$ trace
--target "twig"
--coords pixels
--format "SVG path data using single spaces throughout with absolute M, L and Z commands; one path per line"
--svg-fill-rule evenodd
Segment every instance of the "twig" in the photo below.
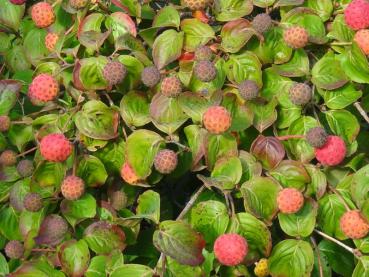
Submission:
M 192 207 L 195 202 L 200 194 L 201 194 L 206 187 L 205 185 L 202 185 L 197 191 L 191 198 L 187 203 L 185 207 L 179 215 L 176 220 L 181 220 Z
M 282 136 L 276 137 L 277 139 L 282 141 L 292 139 L 302 139 L 306 137 L 303 135 L 285 135 L 287 136 Z
M 36 146 L 24 152 L 19 154 L 16 156 L 17 158 L 23 156 L 36 150 L 37 150 L 38 147 Z
M 328 240 L 329 240 L 335 243 L 343 248 L 354 255 L 354 256 L 358 258 L 362 256 L 361 252 L 357 249 L 354 249 L 350 247 L 338 240 L 316 229 L 314 229 L 314 233 L 315 232 Z
M 318 247 L 314 237 L 310 237 L 310 239 L 316 251 L 318 260 L 319 271 L 319 275 L 320 277 L 324 277 L 323 269 L 321 261 L 321 257 L 319 248 Z
M 170 143 L 175 144 L 184 150 L 184 151 L 189 152 L 190 152 L 190 148 L 176 141 L 172 140 L 168 140 L 167 142 L 166 140 L 166 143 Z
M 367 123 L 369 123 L 369 118 L 366 112 L 361 106 L 359 102 L 355 102 L 354 105 L 355 107 Z
M 56 251 L 55 249 L 45 248 L 46 249 L 39 248 L 35 248 L 30 251 L 35 252 L 56 252 Z

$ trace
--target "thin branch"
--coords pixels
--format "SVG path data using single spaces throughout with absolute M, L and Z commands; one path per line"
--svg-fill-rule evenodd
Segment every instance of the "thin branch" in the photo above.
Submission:
M 319 274 L 320 277 L 324 277 L 323 269 L 321 259 L 320 251 L 318 247 L 314 237 L 310 237 L 310 239 L 316 251 L 318 260 Z
M 183 218 L 192 207 L 199 196 L 203 191 L 206 187 L 205 185 L 202 185 L 197 191 L 191 198 L 187 203 L 185 207 L 179 215 L 176 220 L 180 220 L 183 219 Z
M 36 248 L 32 249 L 32 252 L 56 252 L 56 249 L 44 248 L 46 249 L 39 248 Z
M 355 107 L 367 123 L 369 123 L 369 118 L 366 112 L 361 106 L 359 102 L 355 102 L 354 105 Z
M 37 150 L 38 147 L 36 146 L 26 151 L 21 153 L 16 156 L 17 158 L 23 156 L 36 150 Z

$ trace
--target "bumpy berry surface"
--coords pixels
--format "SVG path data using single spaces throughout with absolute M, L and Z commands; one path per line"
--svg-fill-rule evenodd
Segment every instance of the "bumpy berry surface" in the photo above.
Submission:
M 176 167 L 178 162 L 177 154 L 172 150 L 166 149 L 162 150 L 160 150 L 157 154 L 154 160 L 154 165 L 156 170 L 161 173 L 164 174 L 168 174 L 172 172 Z
M 346 146 L 344 140 L 338 136 L 334 136 L 330 135 L 332 136 L 328 136 L 327 140 L 323 147 L 315 149 L 315 154 L 316 158 L 322 165 L 329 166 L 335 166 L 341 163 L 345 157 L 346 153 Z
M 47 49 L 51 52 L 54 51 L 55 47 L 56 44 L 59 38 L 58 34 L 54 33 L 48 33 L 45 37 L 45 45 Z
M 49 161 L 54 162 L 62 162 L 66 160 L 70 155 L 72 151 L 72 145 L 68 140 L 63 134 L 49 134 L 42 138 L 40 145 L 40 151 L 43 158 Z
M 122 63 L 118 62 L 110 62 L 104 66 L 103 73 L 104 78 L 108 81 L 110 85 L 116 85 L 122 82 L 124 78 L 125 78 L 127 74 L 127 70 L 125 66 Z
M 212 4 L 213 0 L 183 0 L 184 5 L 190 9 L 193 10 L 199 10 L 204 9 L 211 4 Z
M 86 7 L 89 2 L 89 0 L 70 0 L 69 2 L 72 8 L 73 7 L 75 9 L 81 9 L 85 7 Z
M 127 203 L 127 196 L 123 191 L 119 190 L 112 192 L 109 197 L 109 201 L 112 207 L 117 211 L 122 209 L 126 207 Z
M 327 141 L 328 135 L 324 128 L 320 127 L 316 127 L 309 129 L 307 133 L 306 134 L 306 139 L 309 144 L 313 147 L 316 148 L 320 148 L 324 146 Z
M 213 53 L 209 46 L 201 46 L 196 49 L 194 54 L 195 56 L 195 60 L 198 61 L 210 61 L 212 59 L 213 55 Z
M 215 79 L 216 77 L 217 72 L 216 68 L 212 62 L 208 61 L 200 61 L 196 63 L 194 67 L 194 74 L 197 78 L 203 82 L 209 82 Z
M 260 261 L 256 263 L 254 270 L 255 275 L 258 277 L 267 277 L 269 274 L 268 264 L 268 260 L 264 258 L 263 258 L 259 260 Z
M 223 234 L 216 239 L 214 245 L 214 253 L 219 262 L 224 265 L 229 266 L 235 266 L 241 263 L 244 259 L 248 252 L 248 246 L 247 242 L 245 238 L 237 234 Z
M 361 30 L 357 31 L 354 37 L 354 40 L 362 50 L 363 51 L 365 55 L 369 55 L 369 29 L 364 29 L 366 30 Z
M 18 163 L 17 168 L 18 173 L 23 177 L 27 177 L 31 175 L 32 175 L 34 169 L 33 162 L 29 160 L 25 159 L 23 160 L 22 160 Z
M 51 246 L 56 245 L 60 242 L 67 233 L 68 231 L 68 225 L 65 219 L 62 217 L 58 215 L 54 214 L 50 214 L 44 219 L 40 227 L 39 233 L 35 240 L 36 240 L 37 243 L 42 244 L 46 244 Z
M 28 95 L 32 103 L 33 102 L 46 102 L 54 100 L 58 95 L 59 91 L 59 85 L 56 79 L 52 76 L 48 74 L 44 73 L 35 77 L 29 87 Z
M 369 16 L 368 18 L 369 10 L 369 2 L 366 0 L 353 0 L 346 8 L 344 12 L 344 14 L 345 20 L 347 25 L 354 30 L 364 29 L 369 27 Z
M 36 212 L 40 210 L 42 208 L 43 204 L 41 196 L 37 193 L 29 193 L 24 197 L 23 204 L 25 209 L 31 212 Z
M 10 127 L 11 122 L 9 116 L 3 115 L 4 116 L 0 116 L 0 132 L 4 132 L 8 131 L 8 130 Z
M 63 181 L 61 185 L 61 191 L 63 196 L 68 200 L 76 200 L 80 198 L 84 193 L 85 189 L 85 185 L 84 181 L 80 178 L 76 176 L 72 175 L 66 177 Z
M 207 109 L 203 116 L 203 123 L 205 128 L 211 133 L 218 134 L 222 133 L 226 131 L 230 128 L 232 122 L 232 118 L 230 113 L 224 107 L 220 106 L 212 106 Z
M 136 174 L 131 166 L 131 165 L 126 162 L 127 163 L 124 163 L 121 169 L 120 173 L 123 180 L 129 184 L 133 184 L 138 182 L 139 181 L 139 177 Z
M 23 255 L 24 251 L 24 247 L 22 243 L 21 242 L 16 240 L 12 240 L 7 243 L 5 247 L 5 252 L 6 256 L 12 259 L 20 259 Z
M 48 27 L 49 26 L 54 23 L 55 19 L 55 15 L 52 7 L 49 3 L 45 2 L 39 2 L 34 5 L 33 5 L 31 9 L 31 13 L 32 19 L 37 27 L 42 28 Z
M 141 79 L 144 85 L 145 85 L 148 87 L 153 87 L 159 83 L 161 77 L 160 72 L 155 66 L 145 67 L 141 74 Z
M 296 105 L 304 105 L 311 101 L 312 96 L 312 92 L 311 88 L 307 84 L 301 83 L 294 83 L 296 84 L 292 85 L 289 91 L 290 98 L 291 102 L 295 104 Z
M 272 26 L 273 25 L 271 17 L 267 14 L 265 13 L 261 13 L 254 17 L 254 18 L 251 24 L 254 29 L 260 33 L 264 33 L 269 30 Z
M 172 76 L 171 77 L 167 77 L 162 80 L 161 87 L 161 93 L 166 96 L 169 97 L 173 97 L 177 96 L 181 93 L 182 89 L 182 84 L 178 77 Z
M 300 210 L 304 203 L 304 198 L 302 193 L 298 190 L 294 188 L 286 188 L 281 190 L 278 194 L 277 199 L 278 209 L 279 207 L 280 212 L 287 214 L 292 214 L 297 212 Z
M 307 45 L 309 37 L 308 32 L 302 27 L 296 26 L 288 28 L 284 31 L 283 36 L 284 40 L 288 46 L 289 46 L 296 49 L 305 47 Z
M 25 0 L 10 0 L 11 3 L 15 5 L 21 5 L 25 3 L 27 1 Z
M 354 211 L 347 211 L 340 219 L 340 227 L 343 233 L 348 237 L 352 239 L 360 239 L 364 237 L 368 234 L 369 230 L 369 225 L 366 219 L 361 215 L 360 211 L 356 210 L 352 210 Z
M 255 81 L 251 80 L 245 80 L 239 84 L 238 89 L 241 97 L 245 100 L 251 100 L 257 97 L 259 93 L 259 88 Z
M 10 150 L 4 150 L 0 155 L 0 164 L 6 166 L 10 166 L 15 165 L 17 160 L 15 151 Z

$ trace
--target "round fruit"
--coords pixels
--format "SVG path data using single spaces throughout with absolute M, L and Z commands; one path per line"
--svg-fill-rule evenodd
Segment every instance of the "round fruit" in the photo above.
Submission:
M 65 199 L 70 200 L 76 200 L 80 198 L 84 193 L 85 189 L 85 185 L 83 180 L 80 178 L 76 176 L 72 175 L 66 177 L 63 181 L 61 185 L 61 192 Z
M 294 188 L 284 188 L 278 193 L 277 200 L 278 207 L 280 211 L 281 212 L 287 214 L 293 214 L 299 211 L 303 205 L 304 203 L 304 198 L 302 193 L 298 190 Z
M 284 40 L 288 46 L 289 46 L 296 49 L 305 47 L 307 45 L 309 37 L 308 33 L 303 27 L 295 26 L 289 28 L 285 30 L 283 36 Z
M 53 162 L 62 162 L 66 160 L 70 155 L 72 151 L 72 145 L 68 140 L 63 134 L 49 134 L 42 138 L 40 145 L 40 151 L 43 158 L 48 161 Z
M 356 210 L 352 210 L 354 211 L 348 211 L 343 214 L 343 215 L 340 219 L 340 227 L 343 233 L 348 237 L 352 239 L 360 239 L 364 237 L 368 234 L 369 230 L 369 225 L 366 219 L 361 215 L 360 211 Z
M 134 184 L 138 182 L 139 180 L 138 176 L 136 174 L 131 166 L 126 162 L 127 163 L 124 163 L 121 169 L 121 171 L 120 173 L 123 180 L 129 184 Z
M 214 252 L 215 256 L 221 264 L 228 266 L 235 266 L 243 262 L 244 259 L 248 252 L 248 246 L 247 242 L 245 238 L 237 234 L 223 234 L 216 239 L 214 245 Z
M 192 10 L 199 10 L 204 9 L 210 5 L 212 4 L 213 0 L 183 0 L 183 4 L 187 7 Z
M 182 90 L 182 86 L 181 82 L 178 77 L 172 76 L 170 77 L 168 77 L 164 78 L 161 84 L 161 93 L 166 96 L 169 97 L 174 97 L 178 96 L 181 92 Z
M 306 135 L 306 139 L 309 144 L 313 147 L 316 148 L 320 148 L 324 146 L 327 140 L 328 136 L 328 135 L 324 128 L 320 127 L 316 127 L 309 129 Z
M 32 6 L 31 11 L 31 15 L 32 19 L 37 27 L 42 28 L 48 27 L 49 26 L 54 23 L 55 19 L 55 15 L 52 7 L 49 3 L 45 2 L 39 2 Z
M 194 74 L 200 81 L 205 82 L 209 82 L 215 79 L 216 78 L 217 70 L 213 63 L 209 61 L 200 61 L 196 63 L 194 67 Z
M 203 116 L 203 122 L 204 126 L 210 133 L 219 134 L 220 134 L 226 131 L 231 127 L 232 119 L 231 115 L 224 107 L 220 106 L 212 106 L 207 109 Z
M 259 260 L 260 261 L 256 263 L 254 270 L 255 275 L 258 277 L 267 277 L 269 274 L 268 264 L 268 260 L 264 258 L 263 258 Z
M 198 61 L 210 61 L 212 59 L 213 55 L 213 53 L 210 47 L 206 46 L 201 46 L 196 49 L 194 54 L 195 56 L 195 60 Z
M 117 211 L 122 209 L 126 207 L 127 203 L 127 197 L 126 195 L 123 191 L 119 190 L 118 190 L 111 193 L 109 198 L 111 206 Z
M 31 176 L 33 172 L 34 169 L 33 162 L 29 160 L 25 159 L 19 162 L 17 166 L 17 170 L 20 175 L 20 176 L 25 177 Z
M 354 37 L 354 40 L 358 45 L 361 49 L 365 55 L 369 55 L 369 29 L 364 29 L 366 30 L 361 30 L 357 31 Z
M 253 28 L 260 33 L 264 33 L 266 32 L 272 27 L 273 23 L 271 18 L 268 14 L 264 13 L 262 13 L 255 16 L 251 23 Z
M 154 165 L 156 170 L 161 173 L 164 174 L 170 174 L 176 168 L 178 161 L 177 154 L 173 150 L 165 149 L 164 150 L 160 150 L 157 154 L 154 160 Z
M 55 47 L 56 44 L 59 38 L 58 34 L 54 33 L 48 33 L 45 37 L 45 45 L 49 52 L 50 50 L 50 52 L 54 51 Z
M 86 7 L 89 2 L 89 0 L 70 0 L 69 2 L 71 7 L 73 7 L 75 9 L 81 9 L 85 7 Z
M 12 240 L 8 242 L 5 247 L 5 255 L 11 259 L 20 259 L 23 255 L 24 251 L 24 247 L 22 243 L 20 241 L 14 240 Z
M 239 84 L 238 89 L 241 97 L 245 100 L 250 100 L 254 99 L 258 96 L 259 92 L 259 88 L 255 81 L 251 80 L 245 80 Z
M 42 103 L 54 100 L 57 96 L 59 92 L 59 85 L 56 79 L 52 76 L 48 74 L 44 73 L 35 77 L 29 87 L 28 95 L 31 101 L 31 102 L 36 103 L 40 102 Z
M 296 83 L 292 85 L 289 91 L 289 94 L 291 102 L 296 105 L 304 105 L 310 102 L 310 101 L 312 97 L 312 92 L 311 87 L 303 83 Z
M 145 67 L 141 74 L 141 79 L 144 85 L 145 85 L 148 87 L 153 87 L 157 85 L 160 81 L 161 75 L 160 76 L 160 71 L 154 66 Z
M 369 27 L 369 16 L 368 18 L 369 10 L 369 2 L 366 0 L 353 0 L 346 8 L 344 12 L 344 14 L 345 20 L 347 25 L 354 30 L 364 29 Z
M 16 155 L 17 156 L 15 152 L 11 150 L 6 150 L 2 152 L 0 156 L 0 164 L 1 164 L 5 166 L 12 166 L 16 164 L 17 159 Z
M 125 78 L 127 74 L 127 70 L 125 66 L 122 63 L 118 62 L 110 62 L 104 66 L 103 71 L 103 75 L 110 85 L 116 85 L 122 82 L 124 78 Z
M 36 212 L 40 210 L 42 208 L 43 204 L 41 196 L 37 193 L 27 193 L 24 198 L 23 202 L 24 208 L 28 211 L 32 212 Z
M 335 166 L 341 163 L 345 157 L 346 153 L 346 146 L 344 140 L 342 139 L 338 136 L 334 136 L 330 135 L 332 136 L 328 136 L 327 140 L 323 147 L 315 149 L 315 154 L 316 158 L 322 165 L 327 166 Z
M 0 116 L 0 132 L 5 132 L 9 130 L 11 122 L 9 116 L 3 115 L 4 116 Z

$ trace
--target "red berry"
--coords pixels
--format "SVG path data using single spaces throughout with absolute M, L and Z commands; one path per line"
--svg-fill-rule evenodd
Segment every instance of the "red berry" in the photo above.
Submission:
M 44 137 L 41 141 L 40 146 L 40 151 L 43 158 L 49 161 L 54 162 L 62 162 L 66 160 L 70 155 L 72 151 L 72 145 L 68 140 L 63 134 L 49 134 Z
M 48 33 L 45 37 L 45 45 L 47 49 L 51 52 L 54 51 L 55 47 L 56 44 L 59 38 L 58 34 L 54 33 Z
M 226 131 L 230 128 L 232 122 L 232 118 L 231 115 L 224 107 L 220 106 L 212 106 L 207 109 L 203 116 L 203 123 L 206 129 L 211 133 L 218 134 L 222 133 Z
M 244 259 L 248 252 L 248 246 L 247 242 L 245 238 L 237 234 L 223 234 L 217 238 L 214 244 L 214 253 L 219 262 L 224 265 L 229 266 L 235 266 L 241 263 Z
M 123 180 L 129 184 L 133 184 L 138 182 L 139 180 L 138 176 L 136 174 L 131 166 L 131 165 L 126 162 L 127 163 L 124 163 L 121 169 L 121 171 L 120 173 Z
M 345 20 L 347 25 L 351 28 L 355 30 L 364 29 L 368 27 L 369 27 L 369 2 L 366 0 L 353 0 L 346 8 L 344 12 Z
M 52 76 L 48 74 L 44 73 L 35 77 L 29 87 L 28 95 L 31 101 L 35 104 L 40 103 L 38 102 L 42 103 L 54 100 L 57 96 L 59 92 L 59 85 L 56 79 Z
M 11 3 L 15 5 L 22 5 L 27 1 L 25 0 L 10 0 Z
M 182 85 L 180 80 L 176 77 L 174 76 L 170 76 L 172 77 L 168 77 L 164 78 L 161 84 L 161 93 L 166 96 L 169 97 L 173 97 L 177 96 L 181 93 L 182 89 Z
M 329 166 L 335 166 L 341 163 L 345 157 L 346 153 L 346 146 L 344 140 L 342 139 L 338 136 L 328 136 L 326 143 L 320 148 L 316 148 L 315 150 L 315 154 L 316 158 L 322 165 Z
M 298 190 L 294 188 L 285 188 L 278 193 L 277 200 L 278 207 L 280 211 L 281 212 L 287 214 L 292 214 L 297 212 L 300 210 L 304 203 L 304 198 L 302 193 Z
M 32 6 L 31 11 L 31 15 L 32 19 L 37 27 L 42 28 L 48 27 L 49 26 L 54 23 L 55 19 L 55 15 L 52 7 L 49 3 L 45 2 L 39 2 Z
M 168 149 L 164 149 L 159 151 L 156 156 L 154 162 L 155 169 L 159 172 L 163 174 L 169 174 L 176 168 L 178 161 L 177 154 L 173 151 Z
M 365 55 L 369 55 L 369 30 L 367 29 L 363 29 L 365 30 L 360 30 L 357 32 L 356 33 L 354 37 L 354 40 L 362 50 Z
M 11 259 L 18 259 L 22 257 L 24 252 L 24 248 L 23 244 L 20 241 L 14 240 L 7 242 L 5 249 L 5 254 Z
M 306 46 L 308 42 L 308 33 L 305 29 L 305 28 L 297 26 L 296 26 L 288 28 L 284 32 L 283 37 L 286 44 L 292 48 L 299 49 L 297 48 L 302 48 Z
M 356 210 L 352 210 L 354 211 L 349 211 L 345 213 L 344 214 L 340 219 L 340 227 L 344 234 L 348 237 L 352 239 L 360 239 L 364 237 L 368 234 L 369 230 L 369 225 L 366 219 L 361 215 L 360 211 Z
M 9 116 L 3 115 L 4 116 L 0 116 L 0 132 L 6 132 L 10 127 L 11 122 Z
M 66 177 L 63 181 L 61 185 L 61 191 L 63 196 L 68 200 L 76 200 L 80 198 L 83 194 L 85 190 L 85 185 L 83 180 L 76 176 L 73 175 Z

